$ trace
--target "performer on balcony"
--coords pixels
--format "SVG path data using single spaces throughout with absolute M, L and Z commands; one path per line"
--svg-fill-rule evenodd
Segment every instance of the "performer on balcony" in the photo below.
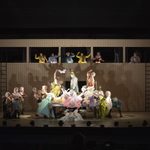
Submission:
M 58 58 L 59 56 L 54 54 L 53 52 L 50 57 L 48 59 L 48 63 L 54 64 L 58 63 Z
M 66 52 L 66 63 L 73 63 L 74 62 L 73 58 L 75 57 L 74 53 Z
M 39 63 L 47 63 L 48 61 L 46 57 L 46 56 L 41 53 L 40 54 L 38 57 L 36 53 L 35 55 L 35 59 L 39 60 Z
M 97 52 L 97 53 L 93 59 L 94 64 L 95 63 L 100 63 L 105 61 L 103 60 L 101 55 L 100 52 Z
M 79 57 L 78 63 L 87 63 L 87 60 L 85 60 L 91 56 L 91 54 L 85 55 L 82 53 L 78 52 L 76 56 L 78 59 Z
M 130 58 L 130 63 L 140 63 L 141 61 L 140 57 L 139 57 L 137 52 L 134 52 L 133 56 Z

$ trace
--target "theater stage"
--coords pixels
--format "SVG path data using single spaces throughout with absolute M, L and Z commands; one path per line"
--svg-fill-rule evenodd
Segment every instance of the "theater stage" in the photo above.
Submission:
M 90 121 L 91 123 L 90 127 L 104 127 L 102 126 L 109 127 L 116 127 L 114 126 L 123 127 L 127 127 L 131 126 L 136 127 L 141 127 L 143 126 L 143 122 L 145 119 L 146 123 L 145 123 L 148 127 L 150 124 L 150 112 L 123 112 L 123 117 L 120 118 L 118 113 L 114 112 L 112 114 L 112 118 L 97 119 L 92 117 L 89 112 L 89 116 L 83 119 L 85 120 L 81 121 L 72 121 L 64 122 L 63 127 L 70 127 L 74 125 L 77 127 L 87 127 L 87 122 Z M 58 121 L 59 123 L 59 118 L 55 119 L 48 119 L 40 118 L 35 115 L 35 112 L 25 112 L 25 114 L 20 116 L 20 119 L 7 119 L 7 120 L 2 118 L 2 112 L 0 115 L 0 124 L 1 128 L 3 126 L 14 127 L 19 124 L 22 127 L 30 127 L 31 125 L 31 121 L 34 121 L 34 126 L 37 127 L 42 127 L 46 126 L 51 127 L 59 127 Z M 117 122 L 119 123 L 116 123 Z

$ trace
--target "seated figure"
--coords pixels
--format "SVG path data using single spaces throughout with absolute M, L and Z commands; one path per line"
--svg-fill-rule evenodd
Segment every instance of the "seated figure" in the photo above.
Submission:
M 137 52 L 134 52 L 133 56 L 130 58 L 130 63 L 140 63 L 141 61 L 140 57 L 138 56 Z

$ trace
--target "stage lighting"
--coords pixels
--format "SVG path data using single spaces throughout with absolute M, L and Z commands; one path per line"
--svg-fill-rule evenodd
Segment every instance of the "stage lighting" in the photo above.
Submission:
M 92 123 L 90 122 L 92 121 L 87 121 L 86 125 L 88 126 L 86 127 L 90 127 Z
M 61 119 L 58 123 L 58 124 L 61 128 L 64 124 L 64 123 Z

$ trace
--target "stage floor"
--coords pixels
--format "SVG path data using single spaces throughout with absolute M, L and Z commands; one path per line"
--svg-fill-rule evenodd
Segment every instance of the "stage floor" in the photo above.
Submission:
M 149 127 L 150 125 L 150 112 L 123 112 L 123 117 L 120 118 L 117 113 L 114 112 L 112 115 L 113 117 L 111 118 L 97 119 L 90 117 L 87 120 L 87 118 L 82 121 L 72 121 L 64 122 L 64 127 L 70 127 L 75 124 L 76 127 L 87 127 L 87 121 L 91 121 L 91 127 L 99 127 L 104 125 L 106 127 L 115 127 L 115 122 L 119 122 L 119 127 L 127 127 L 130 125 L 132 125 L 134 127 L 142 127 L 142 124 L 144 120 L 146 120 L 148 124 Z M 5 124 L 7 121 L 7 126 L 10 127 L 14 127 L 18 124 L 20 124 L 21 127 L 29 127 L 31 126 L 30 122 L 33 121 L 34 121 L 35 125 L 35 127 L 42 127 L 46 125 L 46 126 L 51 127 L 59 127 L 58 123 L 59 121 L 59 119 L 45 119 L 37 117 L 36 117 L 34 112 L 25 112 L 25 114 L 20 116 L 20 119 L 7 119 L 7 120 L 2 118 L 2 112 L 0 115 L 0 127 L 2 127 L 5 121 Z

